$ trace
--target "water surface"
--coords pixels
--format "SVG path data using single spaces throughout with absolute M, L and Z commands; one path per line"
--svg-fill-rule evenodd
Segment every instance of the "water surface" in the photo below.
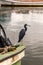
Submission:
M 23 42 L 26 46 L 26 54 L 24 58 L 22 60 L 22 65 L 43 65 L 43 10 L 30 10 L 28 14 L 17 13 L 16 14 L 14 10 L 11 14 L 10 12 L 6 14 L 0 15 L 0 22 L 3 26 L 5 30 L 7 35 L 10 39 L 12 42 L 12 44 L 16 44 L 14 43 L 18 44 L 17 40 L 18 42 L 18 38 L 19 32 L 22 28 L 25 28 L 23 27 L 26 22 L 28 24 L 32 26 L 30 27 L 26 27 L 28 28 L 25 36 L 23 39 L 22 44 Z

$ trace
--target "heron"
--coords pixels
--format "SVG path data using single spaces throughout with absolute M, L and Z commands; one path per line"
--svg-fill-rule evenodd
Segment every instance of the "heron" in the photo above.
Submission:
M 31 25 L 25 24 L 24 25 L 24 29 L 21 29 L 20 33 L 19 31 L 19 38 L 18 43 L 22 40 L 25 35 L 25 34 L 27 30 L 27 26 L 31 27 L 29 26 Z

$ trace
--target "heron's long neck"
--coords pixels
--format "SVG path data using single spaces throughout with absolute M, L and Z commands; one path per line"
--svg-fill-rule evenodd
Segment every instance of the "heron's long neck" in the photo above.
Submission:
M 27 31 L 27 27 L 25 27 L 25 31 Z

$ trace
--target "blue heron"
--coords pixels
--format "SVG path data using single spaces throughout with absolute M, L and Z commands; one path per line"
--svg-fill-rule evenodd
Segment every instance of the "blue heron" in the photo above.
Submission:
M 24 37 L 27 30 L 27 26 L 31 27 L 29 26 L 31 25 L 24 24 L 24 29 L 21 29 L 20 33 L 19 31 L 19 38 L 18 42 L 20 42 L 23 38 Z

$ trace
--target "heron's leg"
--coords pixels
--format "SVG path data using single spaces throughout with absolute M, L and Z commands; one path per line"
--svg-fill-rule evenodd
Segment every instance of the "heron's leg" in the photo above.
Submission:
M 20 45 L 24 45 L 23 42 L 23 38 L 20 43 Z

